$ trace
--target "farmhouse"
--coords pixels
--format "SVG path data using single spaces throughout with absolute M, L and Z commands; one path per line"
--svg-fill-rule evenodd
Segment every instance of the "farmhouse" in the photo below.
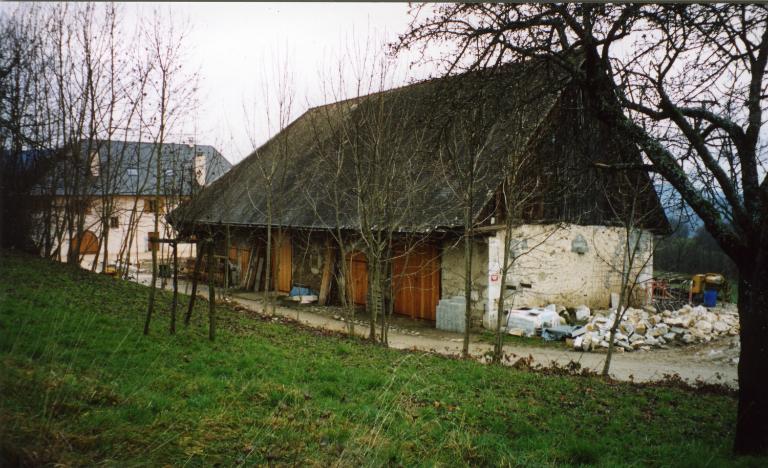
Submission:
M 171 222 L 181 233 L 213 237 L 219 255 L 227 255 L 240 272 L 240 286 L 259 291 L 268 283 L 278 293 L 288 293 L 295 287 L 309 288 L 332 301 L 345 292 L 358 305 L 372 300 L 376 274 L 388 278 L 383 296 L 392 300 L 394 313 L 434 321 L 439 300 L 464 294 L 464 221 L 466 212 L 472 217 L 472 296 L 475 325 L 486 309 L 495 306 L 501 286 L 500 276 L 506 232 L 513 236 L 518 260 L 507 273 L 505 291 L 515 306 L 537 306 L 553 302 L 565 305 L 607 306 L 612 291 L 618 291 L 624 257 L 626 207 L 631 205 L 645 216 L 633 227 L 644 240 L 643 249 L 651 249 L 653 232 L 666 230 L 669 226 L 647 172 L 634 170 L 631 178 L 599 166 L 642 161 L 637 149 L 616 140 L 586 108 L 578 88 L 545 63 L 531 62 L 504 67 L 494 72 L 473 73 L 432 80 L 311 108 L 238 165 L 171 214 Z M 478 157 L 471 184 L 457 162 L 470 153 Z M 265 269 L 267 231 L 272 238 L 271 271 Z M 513 187 L 509 170 L 510 161 L 519 162 Z M 385 267 L 372 266 L 371 252 L 382 252 L 374 261 Z M 644 276 L 650 278 L 651 262 L 644 265 Z M 512 230 L 505 229 L 507 219 L 514 221 Z
M 153 244 L 149 241 L 152 236 L 168 237 L 174 235 L 164 216 L 180 202 L 219 177 L 232 166 L 213 146 L 167 143 L 161 146 L 148 142 L 132 142 L 99 140 L 81 146 L 78 159 L 66 153 L 57 160 L 43 182 L 35 188 L 37 229 L 35 233 L 36 241 L 43 252 L 55 252 L 56 258 L 67 259 L 71 248 L 77 249 L 81 266 L 88 268 L 118 263 L 139 267 L 151 258 Z M 180 245 L 180 256 L 194 256 L 194 244 Z M 154 232 L 154 212 L 160 213 L 159 233 Z M 160 174 L 157 168 L 158 152 L 160 156 Z

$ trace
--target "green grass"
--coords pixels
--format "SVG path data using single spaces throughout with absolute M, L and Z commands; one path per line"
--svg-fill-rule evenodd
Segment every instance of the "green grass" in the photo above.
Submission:
M 604 382 L 596 378 L 549 375 L 444 358 L 427 354 L 395 351 L 252 316 L 220 306 L 219 334 L 213 344 L 206 339 L 206 302 L 198 304 L 192 326 L 171 337 L 167 332 L 170 295 L 162 292 L 150 336 L 141 335 L 147 288 L 19 254 L 0 252 L 0 463 L 136 466 L 181 465 L 196 466 L 250 464 L 367 466 L 371 465 L 662 466 L 765 465 L 766 459 L 734 459 L 729 455 L 736 405 L 732 397 L 661 387 L 646 387 Z

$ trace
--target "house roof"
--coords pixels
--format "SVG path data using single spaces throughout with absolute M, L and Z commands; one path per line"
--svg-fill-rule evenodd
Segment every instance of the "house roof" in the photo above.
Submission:
M 490 139 L 481 161 L 483 177 L 476 183 L 473 212 L 478 213 L 500 182 L 500 172 L 492 170 L 501 158 L 521 149 L 557 99 L 557 91 L 562 85 L 561 77 L 553 70 L 541 64 L 527 64 L 508 68 L 499 73 L 476 73 L 427 81 L 391 90 L 311 108 L 273 138 L 171 215 L 174 223 L 218 223 L 264 227 L 268 222 L 267 196 L 269 181 L 265 169 L 278 168 L 278 177 L 272 179 L 273 193 L 281 206 L 273 212 L 272 224 L 302 228 L 357 227 L 362 223 L 354 194 L 366 189 L 355 186 L 361 182 L 384 183 L 358 171 L 396 167 L 376 162 L 374 153 L 394 160 L 400 175 L 391 184 L 390 200 L 398 218 L 396 223 L 404 232 L 462 226 L 462 209 L 457 197 L 460 183 L 440 162 L 437 148 L 450 140 L 462 145 L 456 123 L 458 114 L 467 117 L 466 124 L 483 121 L 477 129 L 479 140 Z M 476 113 L 482 109 L 483 119 L 476 119 Z M 339 196 L 339 204 L 333 202 L 333 196 Z
M 541 145 L 535 143 L 549 138 L 541 130 L 552 133 L 551 117 L 569 84 L 564 74 L 545 62 L 533 61 L 504 66 L 500 70 L 475 72 L 426 81 L 391 90 L 311 108 L 223 176 L 171 213 L 169 220 L 179 228 L 200 224 L 226 224 L 246 226 L 276 226 L 315 229 L 393 226 L 404 232 L 422 232 L 442 228 L 450 229 L 463 227 L 463 180 L 443 158 L 449 153 L 462 154 L 482 148 L 472 192 L 473 205 L 470 211 L 478 222 L 502 182 L 502 172 L 497 169 L 506 158 L 516 158 Z M 392 209 L 375 212 L 364 208 L 385 203 Z M 551 158 L 560 157 L 552 151 Z
M 85 142 L 81 143 L 79 169 L 86 183 L 85 188 L 78 191 L 84 195 L 155 195 L 157 191 L 157 145 L 150 142 L 116 141 L 111 140 L 95 140 L 89 145 Z M 194 159 L 198 155 L 204 158 L 204 179 L 206 185 L 212 183 L 230 169 L 231 165 L 213 146 L 172 143 L 163 143 L 160 155 L 161 170 L 160 177 L 160 195 L 172 194 L 191 195 L 198 186 L 195 176 Z M 69 195 L 73 191 L 64 184 L 65 175 L 71 175 L 73 158 L 65 152 L 60 153 L 64 155 L 56 165 L 57 176 L 49 176 L 48 183 L 56 183 L 56 195 Z M 94 164 L 92 157 L 97 154 L 99 163 Z M 95 167 L 99 168 L 95 174 L 91 169 Z

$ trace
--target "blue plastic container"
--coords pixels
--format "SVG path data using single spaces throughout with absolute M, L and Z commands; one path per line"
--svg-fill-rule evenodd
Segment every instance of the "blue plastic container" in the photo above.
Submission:
M 704 290 L 703 300 L 704 306 L 710 308 L 716 306 L 717 300 L 717 290 Z

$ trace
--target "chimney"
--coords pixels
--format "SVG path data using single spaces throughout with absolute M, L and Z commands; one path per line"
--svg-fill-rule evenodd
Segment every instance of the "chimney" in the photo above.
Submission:
M 194 170 L 195 178 L 199 186 L 205 186 L 207 177 L 206 156 L 202 153 L 196 153 L 194 160 Z

